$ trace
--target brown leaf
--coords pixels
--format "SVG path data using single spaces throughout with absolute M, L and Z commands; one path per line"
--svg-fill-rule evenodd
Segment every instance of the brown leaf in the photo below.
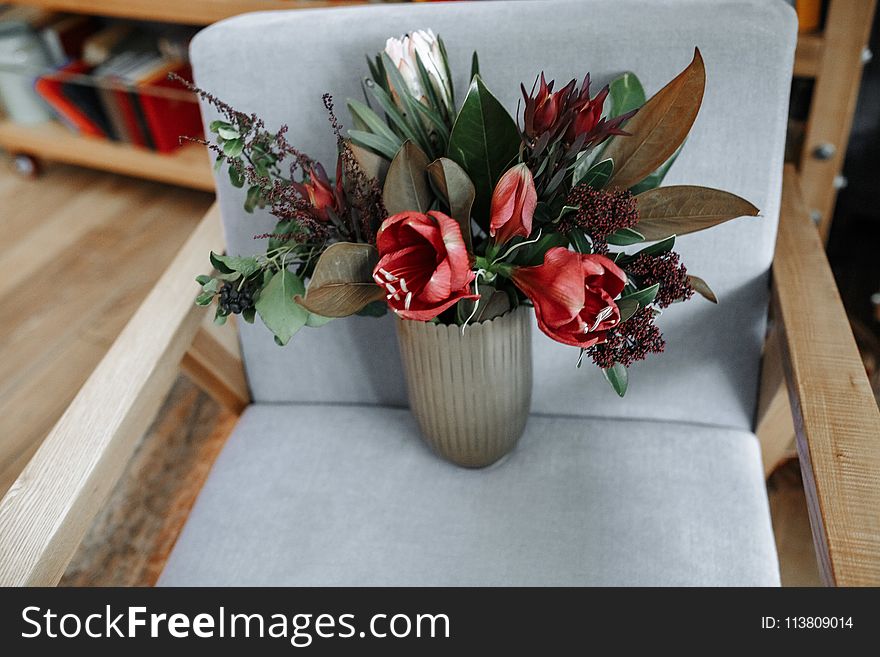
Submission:
M 349 142 L 349 146 L 354 157 L 359 166 L 364 172 L 368 176 L 377 180 L 380 185 L 383 184 L 389 167 L 389 162 L 385 158 L 370 151 L 358 145 Z
M 436 189 L 446 201 L 452 217 L 459 223 L 467 248 L 471 252 L 471 210 L 475 196 L 475 188 L 467 174 L 458 164 L 447 158 L 439 158 L 430 164 L 427 169 L 429 175 Z
M 378 254 L 374 246 L 360 243 L 336 243 L 327 248 L 318 260 L 304 297 L 296 296 L 295 301 L 312 313 L 326 317 L 343 317 L 356 313 L 369 303 L 384 298 L 384 290 L 373 282 L 372 271 L 378 261 Z
M 628 188 L 638 183 L 664 163 L 683 142 L 694 122 L 702 101 L 705 84 L 705 68 L 699 49 L 695 49 L 694 58 L 689 66 L 645 103 L 624 127 L 631 136 L 616 136 L 609 142 L 602 157 L 613 159 L 614 169 L 607 185 Z
M 430 206 L 432 196 L 427 179 L 426 172 L 429 162 L 428 158 L 420 148 L 411 141 L 407 140 L 401 147 L 391 163 L 386 176 L 383 191 L 383 200 L 388 214 L 392 215 L 405 211 L 427 212 Z
M 638 204 L 640 219 L 635 228 L 648 241 L 662 240 L 672 235 L 681 235 L 702 230 L 741 216 L 757 216 L 759 210 L 745 199 L 725 191 L 704 187 L 683 185 L 677 186 L 661 187 L 641 193 L 635 197 Z
M 695 291 L 711 302 L 717 304 L 718 300 L 715 294 L 706 282 L 706 281 L 699 277 L 691 275 L 688 275 L 688 281 Z

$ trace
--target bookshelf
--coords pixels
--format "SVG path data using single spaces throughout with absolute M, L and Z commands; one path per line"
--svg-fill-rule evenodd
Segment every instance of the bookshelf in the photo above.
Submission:
M 28 176 L 37 171 L 39 160 L 63 162 L 211 192 L 214 188 L 211 172 L 211 160 L 201 145 L 189 144 L 170 154 L 163 154 L 122 143 L 76 135 L 54 121 L 27 126 L 13 123 L 0 117 L 0 148 L 13 156 L 20 172 Z M 231 16 L 252 11 L 286 9 L 303 9 L 365 4 L 369 0 L 6 0 L 11 4 L 36 7 L 52 11 L 193 25 L 206 25 Z

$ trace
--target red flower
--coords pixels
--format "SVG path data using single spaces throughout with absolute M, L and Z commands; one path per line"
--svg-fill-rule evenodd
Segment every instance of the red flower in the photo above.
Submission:
M 602 117 L 604 102 L 609 92 L 609 86 L 604 87 L 593 100 L 589 98 L 589 75 L 581 91 L 582 96 L 573 118 L 566 131 L 565 140 L 570 143 L 574 142 L 581 134 L 588 135 L 597 128 Z M 616 134 L 612 130 L 611 134 Z
M 490 222 L 490 234 L 498 244 L 503 244 L 515 236 L 529 237 L 532 229 L 532 222 L 537 202 L 537 195 L 532 174 L 526 164 L 518 164 L 503 174 L 495 188 L 491 201 Z
M 319 220 L 326 222 L 330 220 L 330 211 L 339 216 L 345 209 L 345 199 L 342 184 L 342 162 L 341 157 L 337 163 L 337 182 L 334 190 L 322 165 L 318 163 L 308 169 L 308 182 L 300 183 L 293 183 L 293 185 L 304 199 L 308 200 L 314 209 L 314 213 Z
M 574 86 L 573 81 L 560 91 L 553 93 L 554 80 L 547 84 L 543 71 L 540 76 L 540 84 L 536 95 L 531 95 L 527 93 L 524 86 L 521 87 L 525 103 L 524 118 L 526 135 L 530 137 L 536 137 L 555 128 L 560 117 L 564 110 L 564 105 Z
M 605 342 L 607 331 L 619 323 L 620 315 L 614 299 L 623 289 L 626 283 L 626 274 L 608 258 L 594 254 L 580 254 L 563 247 L 556 247 L 547 251 L 543 265 L 514 268 L 512 275 L 514 282 L 533 302 L 539 327 L 548 336 L 561 343 L 584 348 Z
M 470 285 L 475 276 L 459 225 L 455 220 L 439 212 L 432 211 L 427 214 L 415 212 L 403 212 L 385 219 L 378 233 L 377 243 L 380 259 L 373 272 L 374 281 L 387 290 L 387 300 L 392 309 L 403 319 L 422 321 L 431 320 L 462 299 L 476 299 L 479 295 L 470 294 Z

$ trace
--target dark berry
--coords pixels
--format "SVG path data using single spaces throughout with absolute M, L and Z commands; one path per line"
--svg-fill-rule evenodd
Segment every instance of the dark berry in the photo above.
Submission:
M 220 290 L 219 303 L 221 310 L 228 314 L 240 314 L 254 305 L 253 297 L 254 289 L 252 285 L 247 283 L 239 289 L 239 283 L 235 282 L 226 282 Z

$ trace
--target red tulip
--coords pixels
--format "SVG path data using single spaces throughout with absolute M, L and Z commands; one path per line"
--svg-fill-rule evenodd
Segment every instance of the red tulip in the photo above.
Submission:
M 458 222 L 440 212 L 432 211 L 426 214 L 415 212 L 403 212 L 385 219 L 378 233 L 377 243 L 380 259 L 373 272 L 374 281 L 387 291 L 388 304 L 400 317 L 411 320 L 424 321 L 431 320 L 462 299 L 476 299 L 479 295 L 470 294 L 470 285 L 475 277 Z
M 503 174 L 494 190 L 491 202 L 490 221 L 490 234 L 498 244 L 503 244 L 515 236 L 529 237 L 532 229 L 532 222 L 537 202 L 537 195 L 532 174 L 526 164 L 518 164 Z
M 331 212 L 339 216 L 345 209 L 345 204 L 342 181 L 341 157 L 337 164 L 337 179 L 336 188 L 334 189 L 322 165 L 318 163 L 308 169 L 308 182 L 300 183 L 293 183 L 299 194 L 313 206 L 315 215 L 322 221 L 329 221 Z
M 620 311 L 613 299 L 620 294 L 626 283 L 626 274 L 608 258 L 595 254 L 579 254 L 562 246 L 547 250 L 542 266 L 514 268 L 512 277 L 516 285 L 527 295 L 534 305 L 539 328 L 552 339 L 565 344 L 585 348 L 605 342 L 607 330 L 620 322 Z

